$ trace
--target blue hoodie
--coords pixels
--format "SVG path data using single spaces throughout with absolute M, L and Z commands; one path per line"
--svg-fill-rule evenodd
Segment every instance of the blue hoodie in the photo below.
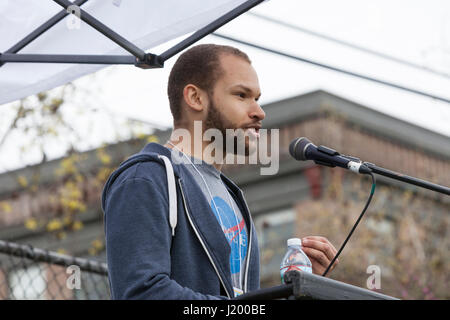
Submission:
M 225 299 L 234 297 L 231 277 L 229 260 L 231 249 L 207 201 L 192 175 L 184 165 L 173 163 L 176 184 L 177 202 L 177 223 L 174 237 L 169 222 L 169 205 L 167 176 L 164 161 L 157 156 L 164 155 L 170 159 L 171 151 L 158 143 L 149 143 L 138 153 L 127 159 L 111 175 L 105 185 L 102 196 L 102 208 L 104 212 L 104 224 L 106 239 L 106 250 L 108 269 L 108 275 L 112 299 Z M 259 253 L 256 232 L 242 191 L 222 173 L 221 177 L 230 193 L 239 206 L 249 230 L 249 251 L 244 276 L 244 293 L 259 288 Z

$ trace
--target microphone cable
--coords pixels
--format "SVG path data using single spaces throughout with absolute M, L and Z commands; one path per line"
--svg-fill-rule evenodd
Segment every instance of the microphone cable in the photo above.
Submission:
M 330 263 L 327 268 L 324 272 L 322 276 L 326 277 L 326 275 L 329 271 L 331 267 L 335 262 L 338 257 L 344 248 L 348 241 L 352 235 L 356 228 L 366 211 L 371 201 L 375 191 L 376 183 L 376 179 L 373 173 L 369 172 L 366 174 L 370 174 L 372 178 L 372 186 L 370 194 L 368 199 L 363 210 L 355 223 L 352 228 L 347 237 L 343 243 L 335 256 Z

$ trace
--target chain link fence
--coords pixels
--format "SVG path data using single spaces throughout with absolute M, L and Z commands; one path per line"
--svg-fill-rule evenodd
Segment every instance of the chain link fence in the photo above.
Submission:
M 37 248 L 27 245 L 19 244 L 0 240 L 0 299 L 19 300 L 101 300 L 110 299 L 107 265 L 98 261 L 75 257 Z

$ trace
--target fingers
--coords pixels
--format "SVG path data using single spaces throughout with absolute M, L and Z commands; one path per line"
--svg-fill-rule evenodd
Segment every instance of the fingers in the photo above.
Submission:
M 328 267 L 331 261 L 321 252 L 314 249 L 308 248 L 304 248 L 305 255 L 306 254 L 307 254 L 312 264 L 313 274 L 323 275 L 324 272 Z M 337 266 L 338 262 L 337 263 L 337 259 L 330 268 L 329 272 L 330 272 Z
M 320 262 L 315 259 L 311 257 L 310 256 L 310 260 L 312 264 L 313 273 L 319 275 L 323 275 L 324 271 L 327 269 L 329 264 L 326 264 L 326 266 L 323 266 Z M 332 266 L 329 271 L 330 273 L 337 265 L 336 261 Z
M 303 247 L 303 250 L 305 253 L 310 259 L 311 260 L 316 260 L 319 264 L 325 268 L 328 266 L 331 261 L 322 251 L 307 247 Z M 312 261 L 311 261 L 312 263 L 314 262 Z
M 335 248 L 326 238 L 314 236 L 310 236 L 312 237 L 307 237 L 303 238 L 302 243 L 303 248 L 305 249 L 309 248 L 314 249 L 323 253 L 328 259 L 330 263 L 338 251 Z M 338 261 L 337 259 L 336 262 Z
M 302 242 L 306 240 L 306 241 L 309 240 L 314 240 L 322 242 L 330 245 L 334 248 L 334 247 L 328 239 L 324 237 L 320 236 L 307 236 L 302 239 Z
M 327 238 L 319 236 L 307 236 L 302 239 L 302 244 L 303 250 L 308 256 L 316 270 L 316 272 L 321 274 L 329 265 L 336 255 L 337 251 L 335 247 L 331 244 Z M 339 263 L 339 259 L 336 260 L 331 267 L 330 271 L 334 269 Z

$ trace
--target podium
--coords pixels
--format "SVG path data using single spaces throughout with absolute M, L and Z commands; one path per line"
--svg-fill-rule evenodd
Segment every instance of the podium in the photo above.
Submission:
M 375 292 L 321 276 L 315 275 L 310 273 L 295 271 L 285 272 L 284 279 L 285 284 L 269 288 L 261 289 L 246 293 L 234 298 L 236 300 L 267 300 L 280 299 L 297 300 L 306 299 L 329 300 L 399 300 L 396 298 Z

